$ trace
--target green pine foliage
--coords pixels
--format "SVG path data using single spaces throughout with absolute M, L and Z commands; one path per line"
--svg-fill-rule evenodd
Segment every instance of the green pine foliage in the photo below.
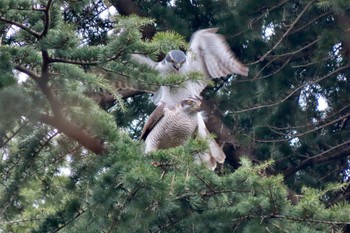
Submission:
M 208 0 L 188 1 L 134 1 L 141 15 L 101 17 L 101 12 L 116 1 L 28 1 L 0 0 L 0 156 L 0 232 L 347 232 L 350 224 L 349 185 L 349 65 L 345 45 L 340 39 L 347 37 L 335 18 L 349 10 L 349 3 L 345 1 L 221 1 Z M 144 65 L 135 64 L 131 59 L 131 53 L 143 54 L 155 59 L 172 49 L 186 49 L 188 39 L 196 29 L 218 26 L 234 52 L 250 69 L 249 77 L 245 78 L 234 75 L 214 82 L 203 93 L 205 99 L 212 101 L 220 111 L 222 121 L 232 132 L 238 150 L 245 147 L 247 152 L 239 157 L 239 168 L 235 169 L 227 162 L 214 172 L 193 162 L 192 154 L 205 150 L 209 146 L 199 139 L 193 139 L 185 145 L 144 155 L 143 143 L 138 140 L 145 120 L 154 109 L 149 92 L 156 90 L 159 85 L 181 85 L 185 79 L 202 79 L 202 75 L 194 73 L 187 77 L 176 75 L 161 78 L 158 73 Z M 157 31 L 152 40 L 142 40 L 142 28 L 151 24 Z M 141 92 L 126 97 L 115 85 L 121 82 Z M 103 95 L 109 95 L 113 100 L 102 107 L 98 100 Z M 327 101 L 328 107 L 322 110 L 318 106 L 321 97 Z

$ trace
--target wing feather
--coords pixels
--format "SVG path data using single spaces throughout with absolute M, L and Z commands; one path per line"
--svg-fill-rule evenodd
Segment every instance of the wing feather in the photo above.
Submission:
M 198 136 L 207 140 L 209 148 L 209 152 L 204 152 L 197 154 L 198 159 L 199 159 L 204 163 L 205 163 L 207 167 L 213 170 L 214 170 L 216 166 L 216 162 L 220 163 L 224 162 L 226 157 L 224 153 L 220 147 L 213 138 L 210 137 L 210 134 L 205 125 L 204 121 L 204 117 L 202 113 L 198 113 L 197 116 L 197 121 L 198 125 L 197 128 Z
M 188 60 L 186 65 L 187 71 L 202 71 L 207 74 L 210 78 L 217 78 L 226 76 L 230 74 L 236 73 L 247 77 L 249 69 L 235 57 L 224 37 L 221 35 L 216 33 L 219 28 L 211 28 L 209 29 L 200 30 L 194 33 L 191 39 L 190 44 L 190 48 L 187 54 Z
M 158 62 L 156 62 L 149 58 L 143 55 L 137 54 L 131 54 L 131 56 L 132 60 L 140 64 L 148 65 L 148 66 L 152 68 L 156 68 L 156 67 L 158 64 Z
M 140 137 L 143 140 L 145 140 L 149 134 L 156 125 L 164 116 L 164 112 L 166 105 L 165 103 L 161 103 L 161 104 L 157 106 L 155 110 L 152 112 L 144 126 Z

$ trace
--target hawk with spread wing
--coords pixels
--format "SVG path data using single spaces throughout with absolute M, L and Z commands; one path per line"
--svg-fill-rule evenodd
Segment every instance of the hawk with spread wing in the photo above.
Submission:
M 236 58 L 222 35 L 216 33 L 218 29 L 216 27 L 195 32 L 192 36 L 189 49 L 186 54 L 179 50 L 171 50 L 161 62 L 156 62 L 144 56 L 136 54 L 132 55 L 134 60 L 139 63 L 146 64 L 163 74 L 177 73 L 187 75 L 191 72 L 199 72 L 203 74 L 205 78 L 201 80 L 188 80 L 181 86 L 177 87 L 161 86 L 155 93 L 153 97 L 153 102 L 158 106 L 155 111 L 151 114 L 149 121 L 153 117 L 166 109 L 174 114 L 179 112 L 183 112 L 184 108 L 179 108 L 178 104 L 186 99 L 197 98 L 212 79 L 223 77 L 235 73 L 247 77 L 249 69 Z M 198 160 L 206 163 L 209 168 L 215 169 L 217 161 L 221 163 L 225 160 L 225 154 L 216 142 L 210 135 L 205 125 L 203 114 L 194 111 L 190 118 L 180 114 L 185 119 L 191 119 L 191 122 L 196 121 L 196 123 L 192 123 L 190 129 L 185 129 L 193 132 L 194 124 L 197 129 L 199 137 L 207 139 L 209 147 L 209 152 L 197 155 Z M 147 121 L 142 138 L 146 140 L 146 152 L 153 150 L 160 149 L 165 146 L 168 147 L 168 141 L 164 141 L 162 137 L 153 137 L 147 140 L 147 130 L 149 130 L 149 123 Z M 157 123 L 157 129 L 152 129 L 159 132 L 165 127 L 175 127 L 167 117 Z M 183 122 L 182 117 L 177 117 L 178 122 Z M 178 144 L 184 144 L 183 140 Z M 180 129 L 185 130 L 184 126 Z M 174 108 L 178 110 L 170 110 Z M 170 136 L 167 140 L 171 140 Z M 158 146 L 153 145 L 158 144 Z
M 204 74 L 205 78 L 204 80 L 188 80 L 182 86 L 177 88 L 166 86 L 161 86 L 156 92 L 153 97 L 153 102 L 157 105 L 163 102 L 170 106 L 174 106 L 183 99 L 192 97 L 199 96 L 203 90 L 208 84 L 211 79 L 223 77 L 235 73 L 247 77 L 249 69 L 236 58 L 230 48 L 225 39 L 222 35 L 216 33 L 218 29 L 216 28 L 211 28 L 209 29 L 199 30 L 193 34 L 190 43 L 189 49 L 186 54 L 179 50 L 171 50 L 162 61 L 156 62 L 144 56 L 137 54 L 133 54 L 133 59 L 137 62 L 148 65 L 159 71 L 162 74 L 177 73 L 186 75 L 191 72 L 199 72 Z

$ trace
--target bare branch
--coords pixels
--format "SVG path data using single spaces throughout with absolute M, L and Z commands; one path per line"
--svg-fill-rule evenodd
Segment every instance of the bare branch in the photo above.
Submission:
M 283 172 L 283 173 L 285 177 L 286 178 L 292 175 L 299 170 L 303 169 L 309 166 L 311 166 L 315 164 L 319 164 L 323 163 L 343 157 L 345 157 L 349 156 L 350 150 L 350 140 L 348 140 L 338 145 L 334 146 L 327 150 L 317 155 L 311 157 L 302 161 L 299 165 L 292 167 L 290 167 Z M 345 147 L 344 148 L 334 154 L 331 154 L 332 151 L 343 147 Z
M 292 90 L 287 96 L 279 98 L 280 100 L 276 102 L 269 104 L 265 104 L 241 110 L 235 111 L 232 112 L 234 113 L 241 113 L 259 109 L 264 108 L 272 107 L 278 105 L 282 103 L 288 99 L 293 95 L 299 91 L 303 88 L 309 85 L 311 85 L 319 82 L 343 70 L 348 69 L 350 65 L 346 65 L 346 66 L 341 67 L 324 76 L 323 76 L 320 78 L 306 83 Z
M 255 64 L 258 63 L 262 61 L 274 50 L 275 50 L 288 34 L 289 34 L 296 24 L 300 19 L 306 11 L 315 1 L 316 0 L 312 0 L 306 5 L 302 11 L 290 26 L 287 31 L 286 31 L 275 45 L 267 52 L 257 61 L 251 64 Z
M 349 117 L 350 115 L 350 113 L 346 115 L 338 118 L 334 120 L 324 124 L 318 126 L 312 129 L 298 134 L 293 135 L 292 134 L 290 138 L 279 139 L 273 140 L 265 140 L 255 139 L 253 140 L 257 142 L 270 143 L 281 142 L 286 141 L 290 141 L 291 139 L 301 137 L 305 135 L 321 129 L 325 127 L 333 124 L 340 121 L 345 119 Z M 282 135 L 289 136 L 287 135 L 282 133 L 276 132 L 274 132 Z
M 309 47 L 310 47 L 316 43 L 321 39 L 319 38 L 316 39 L 299 49 L 294 51 L 282 54 L 275 55 L 269 56 L 267 57 L 280 57 L 291 56 L 301 52 L 305 49 Z
M 292 34 L 302 30 L 310 25 L 314 23 L 318 20 L 325 16 L 326 16 L 332 13 L 333 12 L 330 11 L 326 12 L 318 16 L 313 19 L 308 21 L 307 23 L 300 27 L 295 29 L 296 30 L 291 31 L 290 34 Z
M 287 130 L 291 130 L 303 128 L 313 127 L 316 125 L 312 123 L 308 123 L 304 125 L 289 126 L 287 127 L 279 127 L 268 125 L 257 125 L 256 127 L 262 128 L 260 127 L 266 127 L 272 129 L 276 131 Z M 328 115 L 322 122 L 319 123 L 325 122 L 328 119 L 336 115 L 340 114 L 345 110 L 350 107 L 350 105 L 347 105 L 338 110 L 329 114 Z

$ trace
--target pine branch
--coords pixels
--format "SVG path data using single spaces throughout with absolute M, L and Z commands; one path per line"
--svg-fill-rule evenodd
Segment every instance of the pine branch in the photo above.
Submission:
M 7 225 L 18 224 L 28 222 L 41 221 L 45 219 L 43 218 L 32 218 L 30 219 L 15 220 L 13 221 L 0 222 L 0 225 Z
M 182 219 L 178 218 L 180 219 L 176 219 L 174 222 L 174 220 L 169 223 L 166 224 L 160 227 L 159 228 L 158 230 L 150 232 L 153 233 L 164 232 L 162 231 L 170 228 L 179 223 Z
M 292 221 L 304 222 L 315 223 L 325 224 L 334 225 L 350 225 L 350 222 L 336 221 L 319 220 L 315 219 L 310 219 L 294 217 L 290 216 L 282 215 L 271 215 L 270 218 L 285 219 Z
M 27 75 L 34 80 L 37 81 L 40 79 L 40 76 L 35 73 L 29 69 L 25 67 L 18 65 L 17 64 L 14 68 L 19 71 Z
M 113 56 L 102 61 L 97 60 L 87 61 L 81 61 L 64 58 L 52 57 L 51 56 L 48 60 L 49 63 L 62 63 L 80 65 L 99 65 L 106 62 L 113 61 L 118 59 L 122 53 L 124 49 L 123 48 L 120 52 Z
M 97 154 L 101 154 L 104 150 L 105 149 L 103 143 L 99 140 L 91 136 L 88 132 L 84 130 L 72 123 L 63 118 L 59 118 L 56 116 L 41 115 L 40 120 L 40 121 L 44 123 L 52 126 L 57 129 L 63 133 L 67 136 L 75 140 L 81 144 L 83 146 L 93 152 Z
M 32 35 L 36 38 L 39 39 L 41 35 L 41 34 L 36 31 L 29 28 L 18 22 L 7 19 L 5 17 L 1 16 L 0 17 L 0 21 L 2 21 L 8 24 L 17 26 L 18 27 Z
M 60 160 L 64 158 L 68 155 L 72 155 L 73 154 L 77 151 L 83 146 L 79 145 L 77 146 L 76 146 L 72 149 L 65 152 L 56 156 L 55 157 L 51 162 L 50 160 L 50 164 L 54 164 L 59 162 Z
M 50 11 L 53 3 L 53 0 L 48 0 L 47 5 L 44 11 L 45 16 L 44 23 L 44 28 L 40 35 L 40 38 L 45 37 L 47 34 L 48 33 L 51 22 L 51 15 Z
M 80 210 L 73 218 L 61 225 L 56 229 L 52 232 L 57 232 L 61 230 L 67 226 L 71 223 L 78 218 L 88 210 L 86 209 L 82 209 L 84 210 Z
M 25 125 L 26 126 L 29 121 L 25 121 L 25 122 L 21 124 L 19 128 L 14 132 L 12 131 L 11 133 L 13 134 L 9 137 L 8 138 L 5 134 L 6 139 L 0 146 L 0 148 L 4 147 L 7 143 L 13 139 L 22 129 Z
M 350 222 L 342 221 L 336 221 L 320 220 L 314 219 L 300 218 L 291 216 L 274 214 L 268 215 L 257 215 L 251 214 L 253 215 L 247 215 L 231 220 L 234 222 L 240 222 L 245 220 L 254 219 L 263 219 L 261 220 L 268 219 L 284 219 L 292 221 L 302 222 L 315 223 L 325 224 L 334 225 L 349 225 L 350 223 Z

